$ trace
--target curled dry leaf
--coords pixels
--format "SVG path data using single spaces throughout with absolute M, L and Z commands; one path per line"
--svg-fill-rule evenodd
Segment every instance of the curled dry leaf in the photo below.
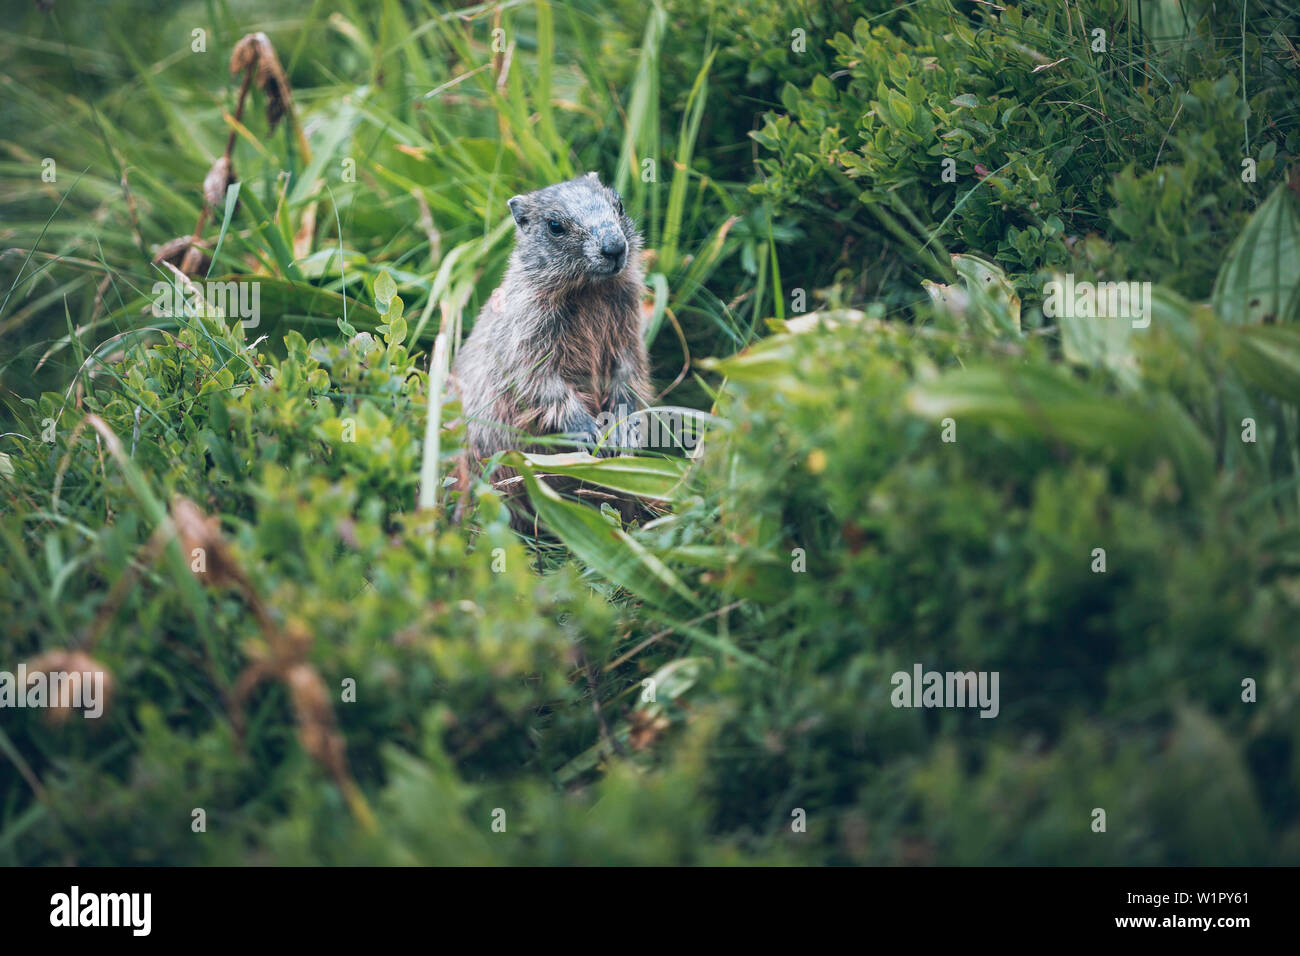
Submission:
M 210 263 L 210 259 L 203 254 L 197 245 L 192 245 L 183 258 L 179 269 L 187 276 L 193 276 L 206 271 L 205 260 Z
M 204 579 L 213 587 L 230 584 L 249 594 L 253 593 L 246 576 L 221 535 L 218 517 L 205 516 L 195 503 L 186 498 L 178 496 L 172 502 L 171 517 L 180 539 L 182 551 L 187 560 L 197 560 L 201 555 Z
M 282 628 L 276 627 L 266 615 L 260 617 L 266 646 L 252 650 L 252 659 L 236 682 L 231 700 L 233 725 L 242 737 L 244 726 L 243 709 L 252 690 L 267 679 L 280 679 L 289 690 L 300 743 L 306 753 L 330 774 L 358 820 L 370 830 L 375 826 L 373 816 L 348 767 L 345 741 L 338 728 L 328 689 L 318 670 L 310 663 L 309 656 L 313 640 L 308 628 L 299 618 L 291 617 Z
M 226 194 L 229 187 L 236 179 L 232 161 L 228 155 L 223 155 L 215 161 L 206 176 L 203 183 L 203 192 L 205 200 L 215 211 L 219 212 L 224 205 Z
M 188 275 L 207 274 L 211 261 L 205 250 L 208 248 L 208 244 L 202 240 L 195 242 L 191 236 L 181 236 L 164 243 L 156 248 L 153 263 L 169 263 Z M 192 267 L 186 269 L 187 264 Z
M 250 66 L 256 64 L 258 57 L 257 38 L 260 34 L 248 34 L 241 38 L 233 49 L 229 65 L 229 70 L 232 75 L 236 74 Z
M 62 726 L 76 712 L 83 711 L 91 702 L 83 693 L 94 695 L 94 703 L 101 713 L 106 710 L 113 694 L 114 682 L 111 672 L 102 664 L 82 651 L 58 649 L 44 652 L 26 662 L 25 667 L 29 682 L 32 675 L 38 673 L 46 675 L 47 691 L 47 705 L 46 718 L 52 726 Z M 88 678 L 96 686 L 83 688 L 83 682 Z M 60 675 L 56 683 L 54 675 Z M 100 675 L 97 682 L 95 675 Z
M 254 68 L 254 79 L 267 101 L 267 121 L 272 132 L 291 107 L 291 90 L 287 76 L 269 39 L 263 32 L 245 35 L 235 46 L 230 61 L 230 73 L 235 74 L 250 67 Z
M 173 239 L 156 247 L 153 259 L 153 263 L 169 262 L 174 265 L 178 264 L 180 259 L 188 249 L 191 243 L 191 236 L 181 236 Z
M 670 727 L 671 723 L 668 717 L 662 713 L 652 713 L 642 710 L 633 710 L 630 716 L 629 742 L 634 750 L 642 751 L 652 747 L 658 738 Z
M 194 557 L 198 548 L 204 557 L 206 577 L 212 586 L 230 583 L 240 590 L 258 622 L 265 644 L 250 650 L 250 662 L 236 680 L 230 699 L 232 724 L 242 737 L 244 729 L 243 707 L 252 690 L 267 679 L 280 679 L 289 689 L 302 748 L 332 776 L 356 817 L 371 830 L 375 822 L 363 795 L 348 771 L 345 741 L 338 730 L 327 686 L 309 659 L 314 638 L 305 623 L 292 616 L 281 628 L 221 536 L 218 517 L 205 515 L 193 501 L 178 495 L 171 504 L 171 519 L 187 557 Z
M 319 673 L 308 663 L 299 663 L 288 668 L 284 678 L 289 689 L 298 727 L 299 740 L 304 750 L 336 779 L 340 782 L 349 778 L 344 741 L 335 729 L 334 714 L 324 682 Z

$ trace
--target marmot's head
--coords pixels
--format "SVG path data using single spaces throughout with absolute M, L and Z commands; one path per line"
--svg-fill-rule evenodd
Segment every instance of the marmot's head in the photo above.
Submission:
M 617 193 L 601 184 L 595 172 L 526 194 L 513 196 L 507 203 L 517 224 L 516 257 L 535 277 L 551 283 L 607 280 L 622 274 L 640 248 L 640 238 Z

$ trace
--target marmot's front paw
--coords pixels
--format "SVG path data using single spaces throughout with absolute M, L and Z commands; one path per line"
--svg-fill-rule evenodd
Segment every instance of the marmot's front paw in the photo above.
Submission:
M 611 453 L 616 453 L 620 450 L 635 450 L 643 447 L 643 416 L 636 413 L 630 405 L 620 404 L 611 409 L 602 411 L 597 420 L 601 426 L 605 444 L 609 448 Z
M 601 456 L 615 456 L 641 447 L 641 429 L 639 417 L 620 417 L 615 413 L 603 410 L 593 421 L 594 431 L 591 442 L 594 447 L 592 453 Z
M 642 447 L 642 416 L 631 414 L 630 410 L 620 409 L 616 411 L 606 410 L 594 417 L 586 413 L 571 416 L 561 434 L 570 439 L 593 455 L 612 456 Z
M 610 431 L 610 439 L 607 443 L 616 449 L 630 451 L 642 448 L 642 435 L 641 418 L 637 416 L 617 423 Z
M 602 443 L 608 446 L 607 437 L 601 423 L 594 417 L 584 412 L 580 415 L 574 415 L 566 423 L 566 427 L 560 432 L 560 436 L 572 441 L 583 450 L 593 455 L 609 454 L 608 448 L 601 448 Z

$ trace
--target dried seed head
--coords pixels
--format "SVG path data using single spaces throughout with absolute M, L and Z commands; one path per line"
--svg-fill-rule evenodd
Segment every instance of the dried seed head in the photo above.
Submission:
M 304 750 L 339 782 L 348 779 L 345 743 L 335 728 L 333 711 L 325 684 L 316 670 L 308 663 L 293 665 L 285 675 L 297 722 L 299 740 Z
M 233 49 L 229 66 L 230 73 L 234 75 L 245 69 L 251 64 L 255 64 L 258 58 L 257 41 L 258 34 L 248 34 L 241 38 Z
M 269 39 L 264 33 L 259 32 L 244 36 L 234 47 L 230 63 L 230 70 L 233 75 L 251 66 L 255 68 L 254 79 L 267 100 L 267 121 L 272 132 L 291 107 L 291 90 L 287 76 Z
M 630 716 L 630 725 L 629 742 L 634 750 L 645 750 L 653 746 L 657 739 L 670 727 L 671 723 L 667 716 L 661 713 L 650 713 L 644 710 L 633 710 Z
M 220 211 L 224 203 L 227 190 L 236 179 L 232 161 L 229 156 L 223 155 L 216 160 L 205 177 L 203 185 L 204 198 L 214 211 Z
M 246 577 L 221 535 L 218 516 L 207 516 L 189 499 L 179 496 L 172 501 L 171 517 L 179 536 L 183 553 L 187 560 L 194 559 L 197 553 L 202 553 L 204 577 L 211 586 L 218 587 L 224 584 L 230 584 L 246 592 L 251 593 Z
M 206 271 L 205 260 L 210 261 L 209 257 L 204 256 L 197 246 L 191 246 L 183 258 L 179 269 L 187 276 L 193 276 Z
M 269 127 L 273 131 L 281 118 L 291 109 L 291 90 L 287 76 L 284 72 L 275 53 L 271 50 L 268 58 L 264 58 L 258 68 L 257 81 L 267 99 L 267 119 Z
M 154 263 L 169 263 L 179 269 L 187 275 L 206 274 L 211 261 L 205 251 L 208 247 L 204 241 L 194 242 L 191 236 L 182 236 L 169 241 L 155 248 Z
M 176 266 L 191 244 L 191 236 L 181 236 L 173 239 L 156 247 L 153 259 L 153 263 L 169 262 Z

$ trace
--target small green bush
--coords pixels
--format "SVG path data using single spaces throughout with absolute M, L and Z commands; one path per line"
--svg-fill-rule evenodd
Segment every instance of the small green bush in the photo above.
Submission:
M 766 177 L 752 189 L 826 229 L 810 230 L 825 261 L 834 261 L 840 246 L 862 227 L 864 206 L 912 268 L 928 274 L 944 267 L 939 250 L 982 253 L 1018 276 L 1069 263 L 1075 241 L 1093 233 L 1116 244 L 1108 265 L 1118 274 L 1156 278 L 1198 297 L 1207 294 L 1222 251 L 1241 227 L 1260 192 L 1238 176 L 1244 158 L 1256 159 L 1260 182 L 1272 171 L 1275 152 L 1300 148 L 1286 105 L 1290 81 L 1277 74 L 1268 17 L 1252 22 L 1241 39 L 1253 64 L 1272 81 L 1243 91 L 1237 80 L 1239 49 L 1218 38 L 1238 30 L 1234 12 L 1210 8 L 1164 50 L 1153 49 L 1118 1 L 1089 4 L 1076 23 L 1056 4 L 1033 2 L 961 12 L 946 0 L 937 0 L 858 20 L 852 30 L 830 36 L 836 70 L 784 88 L 781 105 L 753 135 L 764 150 L 758 162 Z M 1100 50 L 1095 30 L 1104 30 L 1105 50 Z

